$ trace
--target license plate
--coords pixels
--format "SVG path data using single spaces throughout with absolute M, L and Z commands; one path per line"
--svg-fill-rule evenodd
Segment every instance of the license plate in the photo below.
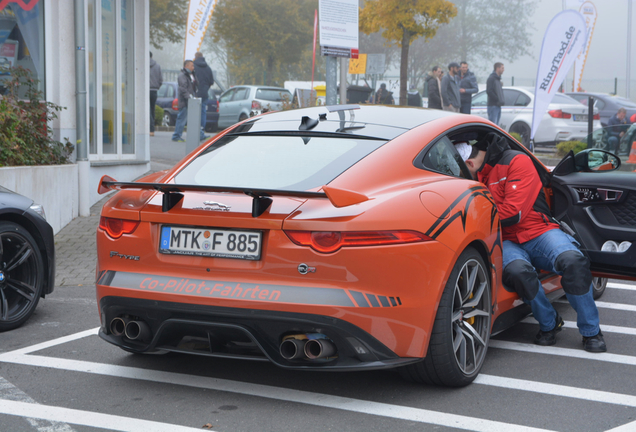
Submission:
M 588 115 L 573 115 L 573 120 L 576 121 L 587 122 L 588 120 Z
M 159 252 L 166 254 L 188 255 L 199 256 L 229 258 L 249 260 L 259 260 L 261 251 L 262 231 L 240 230 L 232 230 L 212 228 L 179 227 L 173 226 L 162 226 Z

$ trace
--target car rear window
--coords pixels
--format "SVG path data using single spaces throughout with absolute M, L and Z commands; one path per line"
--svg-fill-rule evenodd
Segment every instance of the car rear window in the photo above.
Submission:
M 291 94 L 288 90 L 280 89 L 265 89 L 259 88 L 256 92 L 256 99 L 271 101 L 279 102 L 285 100 L 291 100 Z
M 555 93 L 552 102 L 560 104 L 579 104 L 580 106 L 580 102 L 567 95 L 561 94 L 559 93 Z
M 384 144 L 384 140 L 357 139 L 352 137 L 340 138 L 318 136 L 312 137 L 302 136 L 240 135 L 242 136 L 225 137 L 214 143 L 175 176 L 175 183 L 227 187 L 245 187 L 296 191 L 313 189 L 327 184 L 357 162 Z

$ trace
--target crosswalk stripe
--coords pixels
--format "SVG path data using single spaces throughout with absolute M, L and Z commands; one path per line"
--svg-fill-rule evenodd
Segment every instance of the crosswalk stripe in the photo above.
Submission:
M 627 290 L 636 291 L 636 285 L 619 283 L 613 282 L 608 282 L 607 287 L 608 288 L 620 289 Z
M 596 301 L 597 308 L 603 308 L 617 310 L 625 311 L 636 312 L 636 305 L 625 304 Z M 569 304 L 566 299 L 560 299 L 555 301 L 555 303 L 565 304 Z

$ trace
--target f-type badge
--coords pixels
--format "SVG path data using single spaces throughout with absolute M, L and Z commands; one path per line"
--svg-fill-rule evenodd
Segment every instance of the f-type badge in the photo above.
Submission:
M 302 263 L 298 265 L 298 270 L 300 274 L 315 273 L 316 271 L 316 269 L 317 268 L 308 266 L 307 264 Z
M 226 205 L 218 202 L 210 201 L 204 201 L 204 205 L 209 206 L 211 206 L 205 208 L 206 210 L 221 211 L 227 212 L 230 211 L 231 206 Z

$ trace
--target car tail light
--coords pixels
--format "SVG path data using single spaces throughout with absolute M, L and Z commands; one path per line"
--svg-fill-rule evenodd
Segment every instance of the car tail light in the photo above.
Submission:
M 290 240 L 296 244 L 302 246 L 308 246 L 318 252 L 325 253 L 331 253 L 336 251 L 343 247 L 349 247 L 372 246 L 401 244 L 431 241 L 431 238 L 421 233 L 414 231 L 371 231 L 349 232 L 305 231 L 285 231 Z
M 138 226 L 140 222 L 131 220 L 120 219 L 104 217 L 100 217 L 99 227 L 105 231 L 111 238 L 116 239 L 120 238 L 124 234 L 130 234 L 134 232 Z
M 178 105 L 178 98 L 175 98 L 172 103 L 172 108 L 174 111 L 178 111 L 179 110 Z
M 253 100 L 251 105 L 251 109 L 254 110 L 261 110 L 262 108 L 261 103 L 255 100 Z
M 547 112 L 551 117 L 556 118 L 570 119 L 573 116 L 569 113 L 565 113 L 561 111 L 563 110 L 551 110 Z
M 594 120 L 600 120 L 600 114 L 598 113 L 596 114 L 594 114 L 593 117 Z

